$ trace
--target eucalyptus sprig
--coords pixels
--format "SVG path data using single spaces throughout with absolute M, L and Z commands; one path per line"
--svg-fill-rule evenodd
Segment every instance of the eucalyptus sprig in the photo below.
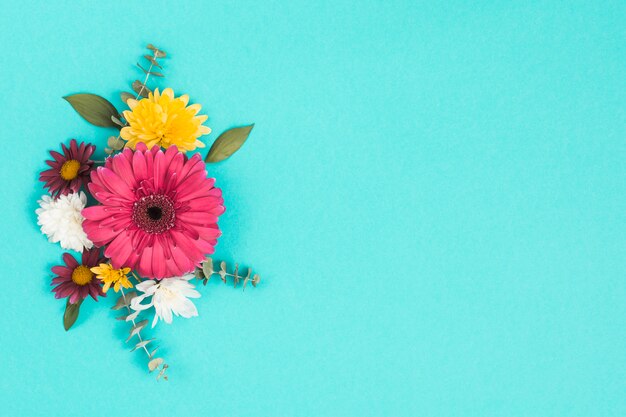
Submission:
M 77 94 L 73 94 L 63 97 L 73 107 L 76 112 L 88 122 L 94 125 L 102 127 L 115 127 L 119 130 L 128 125 L 116 107 L 106 99 L 98 95 L 90 93 L 81 93 Z M 147 49 L 151 52 L 142 56 L 146 62 L 144 65 L 149 65 L 147 69 L 137 61 L 136 65 L 145 75 L 143 82 L 138 80 L 133 81 L 131 87 L 135 93 L 121 92 L 121 98 L 124 103 L 129 99 L 138 99 L 141 97 L 147 97 L 153 91 L 147 86 L 150 76 L 160 77 L 164 77 L 163 73 L 153 69 L 156 67 L 162 69 L 159 59 L 167 57 L 167 53 L 151 44 L 147 44 Z M 123 148 L 124 142 L 119 135 L 109 137 L 108 142 L 108 147 L 104 149 L 108 156 Z
M 139 315 L 140 311 L 131 311 L 130 306 L 130 301 L 138 295 L 135 291 L 125 294 L 123 288 L 120 288 L 121 294 L 116 303 L 112 308 L 114 310 L 126 309 L 128 314 L 117 317 L 117 320 L 122 320 L 133 323 L 129 332 L 129 336 L 126 341 L 127 343 L 136 336 L 138 340 L 136 344 L 131 350 L 131 352 L 140 349 L 144 350 L 148 358 L 148 368 L 151 373 L 158 369 L 157 380 L 161 378 L 168 380 L 166 372 L 169 366 L 161 357 L 154 357 L 159 347 L 156 347 L 150 352 L 147 347 L 148 345 L 156 340 L 155 338 L 145 339 L 142 337 L 141 332 L 148 323 L 147 318 L 138 322 L 136 321 Z
M 160 77 L 164 77 L 164 73 L 154 70 L 154 66 L 162 70 L 162 65 L 158 60 L 167 56 L 166 52 L 158 48 L 151 44 L 147 44 L 147 49 L 151 51 L 151 55 L 146 54 L 141 58 L 144 58 L 148 67 L 147 69 L 138 61 L 136 65 L 145 75 L 143 82 L 136 80 L 130 85 L 135 94 L 124 92 L 121 93 L 121 99 L 125 104 L 130 99 L 138 100 L 140 98 L 147 98 L 152 91 L 147 85 L 149 80 L 150 76 Z M 106 155 L 113 155 L 114 153 L 123 149 L 125 144 L 124 140 L 118 135 L 109 137 L 105 151 Z M 111 116 L 113 123 L 121 129 L 128 124 L 119 117 Z
M 147 48 L 151 51 L 151 55 L 143 55 L 143 57 L 149 65 L 147 69 L 138 62 L 135 64 L 145 75 L 143 82 L 136 80 L 132 83 L 131 87 L 136 94 L 134 97 L 133 94 L 125 92 L 121 93 L 122 101 L 126 102 L 130 98 L 139 99 L 139 97 L 147 98 L 152 91 L 147 85 L 150 76 L 164 77 L 164 73 L 153 70 L 155 66 L 162 70 L 162 66 L 158 59 L 164 58 L 167 56 L 166 52 L 158 48 L 151 44 L 147 44 Z
M 213 259 L 208 256 L 205 261 L 202 262 L 202 268 L 196 267 L 194 274 L 198 280 L 203 281 L 203 285 L 206 285 L 212 275 L 216 274 L 220 276 L 221 280 L 225 283 L 227 283 L 227 277 L 232 278 L 233 286 L 236 288 L 240 281 L 243 281 L 243 290 L 247 285 L 249 281 L 253 287 L 256 287 L 260 281 L 260 276 L 257 274 L 252 275 L 252 269 L 248 267 L 246 275 L 239 275 L 239 266 L 236 262 L 232 273 L 228 273 L 228 268 L 226 262 L 223 261 L 219 263 L 219 269 L 215 271 Z

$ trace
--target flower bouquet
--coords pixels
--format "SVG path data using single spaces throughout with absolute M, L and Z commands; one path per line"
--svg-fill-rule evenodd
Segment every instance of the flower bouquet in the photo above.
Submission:
M 207 177 L 206 163 L 221 162 L 238 150 L 248 137 L 254 125 L 234 128 L 226 131 L 215 140 L 204 160 L 196 150 L 205 146 L 201 138 L 212 131 L 204 124 L 209 116 L 199 114 L 202 106 L 190 103 L 187 95 L 176 96 L 171 88 L 150 90 L 147 84 L 152 77 L 162 77 L 162 60 L 167 54 L 150 43 L 145 65 L 137 64 L 145 78 L 132 84 L 133 94 L 124 92 L 121 96 L 128 109 L 120 113 L 109 101 L 95 94 L 75 94 L 64 97 L 85 120 L 97 126 L 119 128 L 119 135 L 108 138 L 104 161 L 92 161 L 96 146 L 71 139 L 68 146 L 61 144 L 61 152 L 51 151 L 47 169 L 39 175 L 49 193 L 43 196 L 36 211 L 41 231 L 50 241 L 79 254 L 63 253 L 63 264 L 53 267 L 52 291 L 56 298 L 66 298 L 63 326 L 68 331 L 76 321 L 83 301 L 89 297 L 98 302 L 112 290 L 120 295 L 112 309 L 124 311 L 118 319 L 130 323 L 128 342 L 134 340 L 133 350 L 145 351 L 149 372 L 158 371 L 157 378 L 167 379 L 168 365 L 152 346 L 153 338 L 147 338 L 142 332 L 151 320 L 139 316 L 153 314 L 151 326 L 155 327 L 159 320 L 172 324 L 173 316 L 188 318 L 199 315 L 192 299 L 202 296 L 195 288 L 194 281 L 206 283 L 215 273 L 225 282 L 232 280 L 234 286 L 258 285 L 260 278 L 249 269 L 242 276 L 236 263 L 232 270 L 223 262 L 216 266 L 211 258 L 220 235 L 218 219 L 225 209 L 221 190 L 215 186 L 215 179 Z

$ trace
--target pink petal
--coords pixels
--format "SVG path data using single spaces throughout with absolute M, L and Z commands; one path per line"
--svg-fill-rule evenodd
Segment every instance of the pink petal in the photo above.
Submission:
M 118 269 L 126 266 L 125 264 L 132 251 L 132 246 L 130 241 L 130 237 L 128 232 L 124 232 L 117 235 L 106 248 L 104 253 L 106 257 L 110 258 L 112 264 L 114 268 Z
M 60 277 L 69 278 L 71 277 L 74 268 L 70 268 L 63 266 L 55 266 L 51 268 L 51 271 L 55 274 Z
M 135 178 L 131 164 L 125 154 L 114 156 L 112 163 L 112 168 L 115 173 L 126 183 L 131 190 L 137 187 L 137 182 Z
M 134 199 L 134 194 L 124 180 L 123 180 L 113 171 L 109 169 L 104 169 L 98 172 L 101 180 L 111 193 L 118 196 L 131 201 Z
M 139 261 L 139 272 L 141 276 L 148 277 L 154 277 L 152 266 L 152 247 L 147 246 L 144 249 Z
M 179 232 L 171 230 L 170 232 L 176 246 L 181 248 L 186 254 L 188 258 L 195 262 L 195 260 L 204 258 L 203 254 L 197 247 L 191 239 Z
M 152 262 L 152 270 L 154 274 L 154 277 L 161 279 L 166 277 L 166 272 L 167 272 L 166 268 L 165 259 L 163 253 L 163 249 L 158 239 L 153 247 Z
M 144 155 L 140 152 L 136 151 L 133 155 L 132 166 L 136 180 L 139 184 L 143 180 L 149 178 L 146 161 Z
M 85 219 L 94 220 L 98 221 L 106 219 L 112 215 L 104 206 L 91 206 L 93 207 L 88 207 L 82 210 L 81 213 Z
M 100 246 L 107 243 L 114 238 L 117 234 L 113 229 L 109 228 L 100 228 L 98 222 L 90 220 L 85 220 L 83 223 L 83 228 L 89 239 Z
M 64 253 L 63 255 L 63 259 L 67 266 L 73 270 L 75 268 L 79 265 L 75 258 L 71 255 L 68 253 Z

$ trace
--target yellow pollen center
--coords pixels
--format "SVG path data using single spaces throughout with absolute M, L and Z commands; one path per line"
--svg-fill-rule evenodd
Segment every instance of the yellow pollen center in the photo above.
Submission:
M 80 162 L 76 160 L 67 160 L 62 166 L 60 171 L 60 175 L 63 179 L 68 181 L 76 178 L 78 174 L 80 167 Z
M 91 282 L 93 274 L 88 267 L 82 265 L 75 268 L 73 272 L 71 277 L 72 281 L 78 285 L 82 286 L 87 284 Z

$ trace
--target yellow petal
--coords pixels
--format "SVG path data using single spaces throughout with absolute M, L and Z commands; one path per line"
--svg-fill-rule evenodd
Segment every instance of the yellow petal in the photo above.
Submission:
M 134 99 L 128 99 L 126 102 L 127 106 L 132 110 L 138 105 L 139 101 Z M 124 115 L 126 115 L 126 112 L 128 111 L 124 111 Z
M 199 104 L 194 104 L 187 107 L 188 112 L 189 111 L 192 112 L 193 115 L 196 115 L 201 109 L 201 105 Z

